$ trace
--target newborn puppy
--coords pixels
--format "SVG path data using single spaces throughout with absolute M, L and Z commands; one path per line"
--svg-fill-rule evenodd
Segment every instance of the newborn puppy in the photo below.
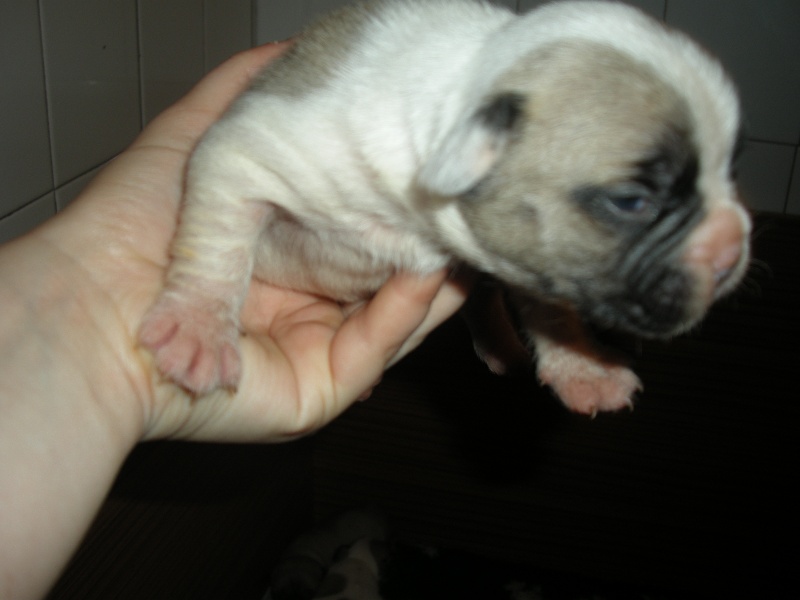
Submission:
M 161 373 L 198 395 L 218 387 L 235 388 L 240 378 L 239 313 L 252 275 L 268 282 L 349 302 L 368 298 L 396 271 L 427 273 L 457 263 L 487 274 L 506 287 L 528 347 L 537 354 L 539 376 L 573 410 L 588 413 L 627 406 L 640 381 L 625 366 L 602 358 L 583 331 L 585 321 L 647 337 L 670 337 L 695 325 L 715 299 L 734 288 L 747 267 L 750 220 L 738 200 L 730 169 L 741 121 L 736 93 L 720 65 L 691 41 L 625 4 L 561 1 L 520 16 L 492 5 L 464 0 L 392 1 L 356 4 L 332 14 L 306 30 L 288 53 L 267 68 L 200 142 L 190 161 L 183 207 L 164 290 L 143 321 L 139 341 L 153 352 Z M 478 343 L 490 364 L 496 364 L 490 340 Z

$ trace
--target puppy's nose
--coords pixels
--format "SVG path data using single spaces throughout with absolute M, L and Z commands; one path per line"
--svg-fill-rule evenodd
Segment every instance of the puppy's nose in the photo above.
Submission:
M 740 261 L 742 253 L 742 240 L 740 239 L 721 250 L 713 262 L 713 273 L 715 282 L 719 285 L 725 281 Z
M 710 213 L 690 238 L 685 258 L 688 264 L 699 268 L 710 273 L 717 288 L 723 287 L 743 259 L 746 247 L 745 242 L 747 234 L 745 221 L 737 210 L 729 208 L 717 208 Z

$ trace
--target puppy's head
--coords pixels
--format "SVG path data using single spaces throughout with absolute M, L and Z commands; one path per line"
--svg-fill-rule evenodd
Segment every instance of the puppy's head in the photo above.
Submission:
M 671 336 L 697 323 L 713 300 L 733 289 L 747 267 L 750 222 L 737 197 L 730 171 L 738 136 L 739 110 L 735 92 L 719 66 L 689 40 L 632 10 L 613 4 L 565 3 L 566 13 L 552 10 L 546 36 L 496 76 L 477 107 L 450 135 L 450 147 L 431 161 L 420 177 L 422 184 L 435 193 L 459 198 L 449 209 L 459 217 L 466 233 L 453 243 L 478 266 L 510 284 L 549 299 L 566 301 L 595 322 L 646 336 Z

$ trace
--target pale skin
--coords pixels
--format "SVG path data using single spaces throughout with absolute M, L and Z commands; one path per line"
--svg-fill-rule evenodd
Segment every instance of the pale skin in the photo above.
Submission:
M 70 208 L 30 234 L 0 248 L 0 552 L 0 598 L 41 598 L 50 588 L 80 542 L 127 455 L 139 441 L 157 439 L 270 442 L 291 440 L 319 429 L 371 390 L 385 369 L 419 344 L 429 332 L 458 310 L 464 299 L 466 283 L 453 281 L 443 272 L 421 277 L 401 273 L 390 280 L 370 302 L 358 307 L 343 307 L 332 301 L 253 282 L 242 313 L 242 379 L 236 392 L 220 391 L 195 399 L 159 376 L 148 353 L 136 345 L 139 323 L 161 288 L 180 202 L 182 178 L 187 158 L 196 141 L 258 70 L 286 48 L 281 43 L 241 53 L 207 76 L 191 93 L 151 123 L 129 149 L 107 166 Z

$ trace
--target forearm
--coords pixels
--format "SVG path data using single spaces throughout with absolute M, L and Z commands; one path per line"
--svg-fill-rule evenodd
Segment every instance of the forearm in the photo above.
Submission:
M 119 348 L 97 348 L 97 339 L 112 339 L 95 330 L 104 320 L 93 314 L 98 303 L 87 301 L 85 285 L 70 258 L 38 240 L 28 240 L 0 249 L 0 417 L 0 598 L 35 598 L 44 595 L 76 548 L 109 489 L 120 466 L 140 435 L 143 417 L 130 397 L 131 389 L 112 376 L 94 377 L 95 372 L 119 373 Z

